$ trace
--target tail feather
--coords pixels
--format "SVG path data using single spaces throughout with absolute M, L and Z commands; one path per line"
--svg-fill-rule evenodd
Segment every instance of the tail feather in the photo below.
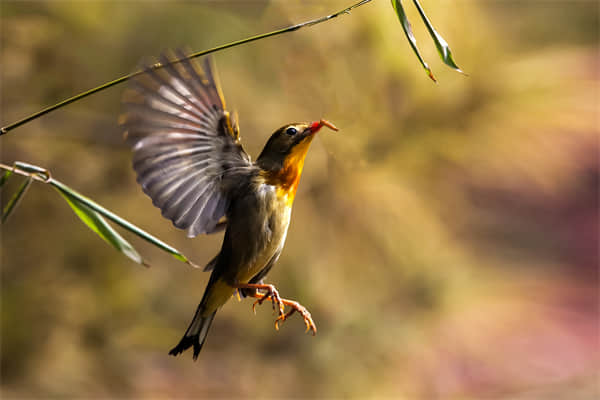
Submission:
M 175 356 L 176 356 L 189 348 L 193 346 L 193 359 L 196 360 L 206 339 L 210 327 L 216 313 L 216 310 L 208 316 L 204 317 L 200 315 L 200 306 L 193 320 L 185 334 L 176 347 L 170 350 L 169 354 Z
M 217 270 L 213 270 L 208 284 L 202 299 L 196 311 L 193 319 L 179 343 L 168 354 L 176 356 L 189 348 L 193 346 L 193 358 L 196 360 L 206 339 L 209 329 L 217 311 L 232 295 L 235 289 L 228 285 L 225 281 L 220 279 Z

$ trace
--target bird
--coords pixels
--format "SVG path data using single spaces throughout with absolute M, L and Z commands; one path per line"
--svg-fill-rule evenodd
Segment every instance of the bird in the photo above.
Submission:
M 296 311 L 303 317 L 306 327 L 314 335 L 317 329 L 309 311 L 298 302 L 282 298 L 274 285 L 265 283 L 264 279 L 279 258 L 284 246 L 291 216 L 292 208 L 307 153 L 316 133 L 323 127 L 339 130 L 324 118 L 314 122 L 288 123 L 273 132 L 255 162 L 242 147 L 237 114 L 228 112 L 212 57 L 205 57 L 201 65 L 187 58 L 181 50 L 160 54 L 157 63 L 145 66 L 123 95 L 124 112 L 120 119 L 126 142 L 132 149 L 134 170 L 143 191 L 175 227 L 186 230 L 189 237 L 225 231 L 220 251 L 203 269 L 211 273 L 203 296 L 183 337 L 169 353 L 175 357 L 193 346 L 193 359 L 196 360 L 205 342 L 216 312 L 234 295 L 255 298 L 252 308 L 270 300 L 276 313 L 275 329 Z

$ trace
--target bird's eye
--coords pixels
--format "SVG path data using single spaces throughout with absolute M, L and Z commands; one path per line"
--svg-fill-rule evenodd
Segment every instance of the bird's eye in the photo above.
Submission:
M 292 136 L 296 134 L 298 132 L 296 128 L 292 127 L 290 127 L 286 129 L 285 133 L 288 135 Z

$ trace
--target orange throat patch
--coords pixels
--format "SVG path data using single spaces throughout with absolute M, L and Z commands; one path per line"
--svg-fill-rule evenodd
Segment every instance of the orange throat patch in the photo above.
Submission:
M 263 175 L 267 184 L 273 185 L 277 187 L 277 196 L 284 197 L 288 206 L 292 206 L 303 169 L 305 158 L 313 138 L 313 136 L 308 136 L 307 138 L 295 146 L 287 157 L 285 158 L 283 166 L 279 171 L 273 172 L 265 172 Z

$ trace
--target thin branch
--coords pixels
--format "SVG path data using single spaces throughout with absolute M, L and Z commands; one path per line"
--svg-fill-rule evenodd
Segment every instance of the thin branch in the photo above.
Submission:
M 177 63 L 187 59 L 197 58 L 204 55 L 251 42 L 289 32 L 293 32 L 302 28 L 316 25 L 320 23 L 325 22 L 344 14 L 349 14 L 352 10 L 372 1 L 373 0 L 362 0 L 350 6 L 333 14 L 287 27 L 274 31 L 250 37 L 191 54 L 182 59 L 175 60 L 173 63 Z M 126 81 L 145 72 L 140 70 L 129 74 L 74 96 L 44 109 L 6 126 L 0 128 L 0 135 L 5 134 L 14 129 L 53 111 L 98 92 Z M 159 63 L 155 63 L 150 69 L 158 69 L 164 66 Z

